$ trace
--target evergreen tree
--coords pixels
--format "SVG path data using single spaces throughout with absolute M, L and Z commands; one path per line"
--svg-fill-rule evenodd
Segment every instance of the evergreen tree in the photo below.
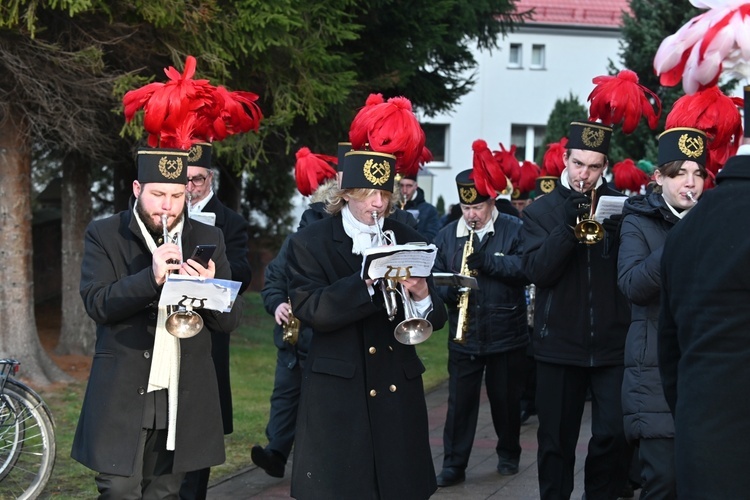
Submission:
M 558 99 L 555 104 L 548 120 L 543 145 L 539 150 L 535 162 L 537 165 L 542 166 L 543 162 L 543 157 L 548 145 L 554 143 L 559 142 L 562 138 L 567 137 L 570 123 L 574 121 L 586 120 L 588 116 L 588 110 L 580 101 L 578 97 L 571 92 L 566 99 Z

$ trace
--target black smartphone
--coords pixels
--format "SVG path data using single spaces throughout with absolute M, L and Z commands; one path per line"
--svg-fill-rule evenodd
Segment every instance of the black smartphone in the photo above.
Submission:
M 194 250 L 193 254 L 190 258 L 201 264 L 203 267 L 208 268 L 208 263 L 216 249 L 216 245 L 197 245 Z

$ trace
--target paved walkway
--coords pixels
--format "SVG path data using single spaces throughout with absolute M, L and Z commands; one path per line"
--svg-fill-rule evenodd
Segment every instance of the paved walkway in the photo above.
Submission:
M 432 498 L 469 500 L 490 499 L 534 500 L 539 498 L 536 457 L 537 449 L 536 433 L 538 424 L 536 416 L 532 416 L 521 428 L 521 439 L 522 451 L 519 474 L 507 477 L 499 474 L 496 470 L 498 460 L 495 451 L 496 439 L 491 421 L 489 404 L 483 391 L 478 425 L 474 445 L 466 473 L 466 481 L 453 487 L 439 488 Z M 268 476 L 262 469 L 252 466 L 209 487 L 208 500 L 232 500 L 249 498 L 268 499 L 290 499 L 290 481 L 292 456 L 287 465 L 286 478 L 278 479 Z M 426 399 L 429 414 L 430 438 L 436 473 L 441 471 L 443 450 L 442 441 L 443 425 L 447 409 L 448 391 L 447 382 L 427 394 Z M 571 499 L 581 499 L 583 492 L 583 465 L 590 433 L 590 403 L 586 403 L 577 450 L 575 477 L 575 487 Z

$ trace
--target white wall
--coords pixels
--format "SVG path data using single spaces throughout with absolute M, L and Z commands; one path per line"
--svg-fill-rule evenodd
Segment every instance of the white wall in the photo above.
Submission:
M 431 192 L 426 192 L 427 200 L 436 205 L 439 194 L 443 196 L 446 208 L 458 200 L 455 182 L 455 174 L 472 166 L 472 142 L 477 139 L 484 139 L 492 150 L 497 150 L 501 141 L 506 148 L 510 148 L 511 124 L 545 126 L 556 101 L 567 98 L 571 92 L 588 109 L 586 100 L 593 87 L 592 78 L 606 74 L 610 58 L 619 68 L 619 31 L 611 29 L 573 28 L 526 26 L 502 40 L 499 50 L 474 52 L 478 65 L 473 91 L 462 99 L 449 114 L 420 118 L 423 123 L 448 124 L 449 128 L 446 144 L 446 162 L 442 165 L 431 163 L 426 166 L 433 175 Z M 507 68 L 510 43 L 522 43 L 523 62 L 521 70 Z M 545 48 L 545 70 L 530 70 L 532 44 L 543 44 Z

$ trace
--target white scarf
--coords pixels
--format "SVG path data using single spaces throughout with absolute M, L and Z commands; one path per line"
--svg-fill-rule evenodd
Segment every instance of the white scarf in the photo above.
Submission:
M 353 243 L 352 253 L 360 255 L 367 249 L 378 245 L 378 235 L 379 231 L 376 225 L 368 225 L 363 223 L 356 219 L 347 205 L 341 210 L 342 216 L 343 226 L 346 233 L 352 239 Z M 383 218 L 378 218 L 378 225 L 382 230 L 383 224 Z
M 156 327 L 154 344 L 147 392 L 166 389 L 168 398 L 168 432 L 166 450 L 175 450 L 176 423 L 177 416 L 180 364 L 180 343 L 178 338 L 170 334 L 166 329 L 167 310 L 166 306 L 159 306 Z M 153 253 L 157 247 L 156 243 L 135 209 L 133 212 L 149 250 Z M 184 217 L 169 234 L 170 238 L 180 241 L 179 236 L 184 226 Z

